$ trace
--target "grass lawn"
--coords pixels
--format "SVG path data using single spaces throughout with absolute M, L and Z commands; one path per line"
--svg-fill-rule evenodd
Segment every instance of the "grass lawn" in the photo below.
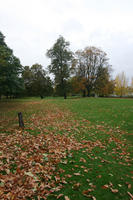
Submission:
M 93 98 L 74 98 L 65 100 L 61 98 L 53 98 L 41 100 L 36 98 L 31 99 L 13 100 L 0 102 L 0 131 L 1 135 L 0 140 L 0 199 L 37 199 L 84 200 L 89 199 L 96 200 L 113 200 L 117 199 L 128 200 L 133 199 L 133 122 L 133 99 L 127 99 Z M 23 115 L 25 127 L 22 131 L 18 126 L 17 113 L 21 111 Z

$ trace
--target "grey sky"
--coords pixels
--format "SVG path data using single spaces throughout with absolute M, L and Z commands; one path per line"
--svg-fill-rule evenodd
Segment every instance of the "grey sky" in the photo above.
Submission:
M 64 36 L 67 41 L 71 44 L 70 48 L 74 51 L 78 49 L 82 49 L 87 46 L 93 45 L 100 48 L 107 53 L 114 70 L 113 76 L 122 71 L 125 71 L 127 75 L 130 79 L 133 75 L 133 4 L 133 0 L 0 0 L 0 30 L 6 37 L 6 42 L 10 48 L 14 49 L 14 54 L 19 57 L 23 65 L 31 65 L 35 63 L 41 64 L 46 68 L 49 62 L 45 55 L 47 49 L 48 49 L 52 46 L 59 35 Z

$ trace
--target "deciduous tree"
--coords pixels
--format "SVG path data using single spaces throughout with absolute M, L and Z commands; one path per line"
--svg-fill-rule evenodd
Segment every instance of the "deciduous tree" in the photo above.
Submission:
M 86 89 L 85 85 L 86 79 L 85 79 L 82 77 L 75 76 L 71 78 L 69 82 L 70 82 L 71 88 L 71 93 L 76 94 L 82 94 L 83 97 L 85 97 Z
M 44 96 L 48 96 L 52 94 L 53 90 L 52 86 L 52 82 L 50 78 L 46 75 L 46 71 L 43 69 L 42 65 L 38 64 L 33 64 L 31 68 L 28 66 L 26 66 L 24 67 L 23 76 L 24 81 L 26 90 L 27 91 L 27 95 L 40 96 L 42 99 Z
M 104 84 L 104 81 L 100 81 L 107 77 L 104 77 L 105 73 L 109 74 L 109 70 L 110 66 L 108 62 L 107 54 L 100 49 L 95 47 L 90 47 L 92 46 L 88 47 L 87 47 L 83 50 L 79 50 L 75 53 L 75 57 L 73 67 L 74 68 L 76 72 L 76 76 L 84 79 L 85 80 L 85 87 L 87 91 L 87 96 L 90 96 L 91 92 L 97 91 L 98 89 L 99 82 L 101 85 Z M 97 87 L 97 90 L 96 89 Z
M 124 72 L 123 72 L 121 73 L 120 73 L 116 76 L 115 81 L 115 91 L 116 95 L 120 96 L 121 97 L 127 94 L 128 80 Z
M 50 74 L 51 72 L 54 76 L 56 87 L 57 88 L 60 90 L 60 94 L 62 94 L 66 99 L 67 87 L 67 81 L 70 76 L 70 70 L 72 58 L 72 53 L 69 48 L 69 42 L 65 41 L 65 39 L 61 36 L 60 36 L 52 47 L 47 52 L 47 57 L 51 59 L 51 63 L 48 67 Z
M 95 82 L 95 93 L 99 96 L 107 96 L 111 94 L 113 94 L 114 90 L 115 84 L 114 80 L 111 80 L 110 73 L 110 71 L 108 67 L 103 67 L 99 68 L 96 81 Z
M 13 51 L 8 47 L 4 40 L 5 39 L 4 35 L 0 32 L 0 96 L 3 94 L 7 96 L 8 99 L 8 96 L 16 96 L 19 92 L 20 94 L 22 87 L 23 89 L 23 84 L 22 80 L 20 76 L 22 71 L 22 66 L 19 59 L 13 55 Z

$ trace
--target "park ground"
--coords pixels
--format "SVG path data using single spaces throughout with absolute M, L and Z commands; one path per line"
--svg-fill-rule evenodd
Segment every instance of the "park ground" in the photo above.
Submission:
M 65 100 L 62 98 L 48 98 L 41 100 L 38 98 L 27 98 L 23 99 L 4 101 L 0 101 L 0 199 L 18 200 L 21 199 L 44 199 L 53 200 L 57 199 L 62 200 L 85 200 L 89 199 L 96 200 L 133 200 L 133 99 L 91 98 L 69 98 Z M 18 112 L 22 112 L 25 128 L 21 129 L 18 125 Z

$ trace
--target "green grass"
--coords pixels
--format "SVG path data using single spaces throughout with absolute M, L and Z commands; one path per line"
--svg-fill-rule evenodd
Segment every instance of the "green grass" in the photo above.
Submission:
M 64 178 L 66 180 L 63 184 L 59 181 L 56 182 L 57 186 L 61 184 L 64 185 L 62 189 L 49 195 L 47 199 L 57 199 L 58 195 L 63 194 L 59 199 L 64 200 L 65 196 L 72 200 L 84 200 L 88 199 L 107 200 L 126 200 L 131 199 L 130 194 L 133 190 L 133 113 L 133 100 L 131 99 L 92 98 L 76 98 L 71 99 L 53 98 L 41 100 L 36 98 L 37 99 L 27 99 L 0 103 L 0 117 L 3 121 L 1 128 L 2 133 L 4 126 L 9 127 L 17 122 L 13 122 L 18 111 L 22 111 L 26 120 L 26 131 L 32 134 L 37 135 L 45 129 L 48 133 L 52 132 L 56 134 L 72 136 L 82 143 L 83 148 L 76 150 L 72 150 L 66 154 L 68 155 L 57 165 L 57 172 L 56 176 L 60 176 L 60 179 Z M 39 125 L 33 124 L 32 117 L 35 113 L 36 122 L 40 121 Z M 11 169 L 13 173 L 16 169 L 16 164 L 12 164 Z M 46 115 L 45 120 L 41 122 L 42 118 Z M 89 140 L 90 148 L 86 145 Z M 6 131 L 10 134 L 10 129 Z M 36 194 L 35 197 L 31 199 L 37 199 Z M 32 129 L 28 128 L 32 125 Z M 52 178 L 54 181 L 54 174 Z M 57 114 L 61 111 L 60 115 Z M 35 103 L 39 101 L 39 104 Z M 6 160 L 2 161 L 6 163 Z M 4 174 L 2 170 L 1 174 Z
M 132 135 L 128 135 L 128 134 L 126 136 L 133 145 L 133 99 L 125 99 L 119 98 L 121 99 L 107 98 L 78 98 L 76 99 L 69 99 L 65 101 L 62 99 L 55 100 L 54 102 L 58 105 L 67 107 L 71 112 L 75 113 L 77 118 L 81 119 L 83 118 L 88 120 L 92 123 L 95 124 L 99 124 L 103 123 L 109 126 L 114 128 L 119 127 L 123 130 L 128 132 L 128 133 L 132 133 Z
M 95 123 L 103 122 L 109 124 L 107 125 L 116 126 L 114 127 L 119 126 L 124 130 L 128 131 L 132 131 L 133 129 L 133 125 L 132 127 L 133 121 L 133 99 L 119 99 L 101 98 L 83 98 L 79 99 L 70 99 L 65 101 L 63 100 L 56 100 L 56 103 L 59 104 L 63 104 L 73 112 L 77 113 L 78 117 L 81 117 L 87 119 L 92 122 Z
M 132 154 L 133 150 L 133 133 L 131 136 L 130 134 L 133 130 L 133 99 L 119 99 L 97 98 L 83 98 L 81 99 L 72 99 L 64 100 L 62 99 L 54 100 L 54 104 L 55 103 L 63 109 L 68 109 L 74 113 L 75 118 L 79 120 L 80 124 L 78 128 L 80 130 L 80 134 L 76 133 L 75 136 L 79 139 L 77 140 L 83 139 L 95 141 L 98 140 L 105 144 L 103 148 L 95 147 L 89 155 L 89 160 L 88 157 L 88 153 L 79 151 L 74 153 L 74 164 L 72 163 L 70 158 L 67 165 L 68 166 L 60 165 L 65 171 L 63 175 L 64 176 L 67 174 L 73 174 L 72 168 L 75 172 L 80 172 L 81 176 L 76 177 L 72 175 L 72 178 L 67 179 L 68 185 L 61 192 L 67 195 L 72 199 L 85 199 L 89 198 L 82 195 L 82 191 L 94 187 L 94 191 L 90 192 L 90 200 L 94 195 L 98 200 L 115 199 L 121 199 L 125 200 L 129 198 L 126 191 L 132 191 L 128 185 L 132 184 L 133 189 L 133 177 L 131 173 L 133 166 Z M 89 120 L 92 127 L 88 130 L 82 127 L 82 119 Z M 110 137 L 116 137 L 124 143 L 119 146 L 116 141 L 109 142 Z M 128 150 L 125 154 L 128 154 L 129 151 L 131 152 L 129 160 L 125 158 L 122 145 L 123 146 L 125 145 Z M 80 187 L 76 191 L 72 188 L 76 182 L 80 183 Z M 120 192 L 116 193 L 111 192 L 111 187 L 118 190 Z M 81 157 L 87 161 L 86 164 L 79 162 Z M 89 169 L 87 173 L 84 173 L 82 167 Z M 101 188 L 105 185 L 110 186 L 105 189 Z M 74 165 L 79 165 L 75 170 Z M 101 165 L 101 160 L 104 160 L 102 166 Z M 90 183 L 87 183 L 89 179 Z M 49 199 L 54 199 L 55 197 L 51 198 Z

